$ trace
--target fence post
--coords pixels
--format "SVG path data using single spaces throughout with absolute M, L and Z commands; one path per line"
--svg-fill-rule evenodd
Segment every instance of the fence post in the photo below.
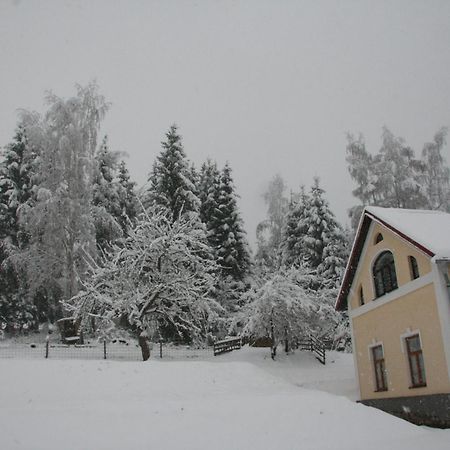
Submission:
M 45 358 L 48 359 L 49 353 L 49 337 L 47 334 L 46 341 L 46 345 Z
M 105 361 L 107 358 L 106 342 L 106 340 L 105 338 L 103 342 L 104 357 Z
M 163 344 L 162 340 L 159 341 L 160 347 L 159 345 L 160 349 L 159 347 L 160 353 L 160 357 L 162 360 L 163 356 Z

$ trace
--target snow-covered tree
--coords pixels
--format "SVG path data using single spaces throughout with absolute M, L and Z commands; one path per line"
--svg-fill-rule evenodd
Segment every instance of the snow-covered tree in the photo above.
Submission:
M 122 228 L 119 222 L 122 214 L 119 196 L 119 186 L 115 179 L 117 167 L 117 161 L 119 156 L 117 152 L 111 152 L 108 147 L 107 137 L 105 136 L 95 156 L 95 162 L 93 175 L 92 192 L 92 213 L 94 222 L 97 245 L 103 250 L 107 249 L 111 243 L 122 236 Z
M 213 215 L 218 206 L 218 199 L 220 191 L 220 172 L 217 167 L 217 163 L 208 159 L 201 167 L 199 176 L 198 185 L 200 204 L 200 219 L 205 224 L 208 231 L 213 227 L 212 220 Z
M 242 334 L 254 338 L 269 337 L 272 341 L 272 358 L 276 353 L 276 348 L 280 342 L 284 342 L 287 352 L 293 340 L 307 334 L 312 331 L 313 317 L 317 309 L 313 295 L 302 287 L 296 279 L 294 270 L 286 273 L 282 272 L 275 273 L 270 279 L 262 281 L 259 287 L 254 288 L 246 294 L 248 306 L 246 311 L 248 319 Z
M 25 294 L 26 280 L 21 270 L 15 263 L 17 253 L 21 251 L 27 243 L 27 234 L 19 219 L 21 212 L 33 203 L 32 182 L 34 170 L 35 153 L 27 141 L 24 123 L 19 123 L 13 142 L 6 146 L 2 154 L 2 159 L 0 163 L 0 317 L 1 327 L 10 332 L 26 329 L 36 325 L 37 314 L 34 305 Z
M 348 132 L 347 137 L 347 153 L 346 160 L 348 164 L 348 169 L 351 177 L 358 186 L 352 192 L 355 197 L 359 199 L 365 205 L 378 203 L 378 195 L 379 185 L 374 168 L 376 164 L 371 154 L 367 152 L 364 137 L 360 134 L 357 138 Z
M 32 192 L 33 184 L 32 180 L 36 155 L 31 146 L 27 144 L 26 132 L 23 124 L 19 124 L 13 142 L 6 146 L 2 154 L 2 159 L 0 163 L 0 239 L 9 237 L 14 245 L 17 246 L 24 243 L 25 236 L 21 235 L 21 229 L 18 218 L 21 207 L 26 204 L 31 204 L 32 200 Z
M 303 259 L 308 267 L 315 269 L 322 263 L 324 250 L 328 243 L 337 236 L 338 224 L 329 206 L 327 201 L 324 197 L 324 190 L 320 187 L 318 178 L 316 177 L 311 190 L 305 213 L 304 225 L 306 232 L 303 238 Z
M 192 173 L 181 142 L 181 136 L 178 134 L 177 125 L 172 125 L 166 135 L 166 141 L 161 142 L 163 149 L 153 166 L 153 168 L 148 180 L 148 188 L 143 195 L 143 203 L 146 208 L 157 206 L 169 209 L 172 213 L 173 220 L 176 220 L 180 214 L 198 214 L 200 206 L 200 201 L 195 193 L 196 188 L 191 178 Z
M 230 277 L 236 281 L 242 281 L 248 273 L 250 268 L 250 255 L 242 220 L 237 205 L 237 198 L 230 167 L 227 163 L 221 172 L 217 195 L 216 194 L 217 202 L 212 212 L 207 226 L 208 232 L 208 239 L 215 253 L 217 262 L 221 269 L 222 278 Z
M 114 256 L 105 260 L 103 266 L 91 266 L 91 277 L 85 280 L 83 290 L 71 300 L 70 304 L 75 314 L 88 318 L 94 315 L 105 330 L 123 324 L 131 327 L 139 335 L 144 357 L 148 356 L 144 336 L 162 334 L 170 332 L 184 339 L 199 340 L 204 338 L 217 310 L 220 309 L 210 297 L 214 282 L 213 274 L 215 269 L 214 261 L 204 258 L 209 251 L 204 230 L 196 218 L 181 215 L 173 221 L 172 211 L 159 208 L 145 212 L 145 217 L 129 234 L 122 245 L 113 245 L 112 252 Z
M 349 255 L 350 247 L 350 240 L 348 234 L 343 230 L 339 224 L 336 224 L 335 228 L 328 234 L 325 247 L 323 249 L 321 262 L 317 268 L 318 275 L 323 279 L 322 284 L 332 287 L 339 287 L 343 276 Z
M 443 126 L 435 135 L 433 141 L 424 145 L 422 153 L 422 159 L 424 167 L 422 180 L 427 203 L 427 208 L 432 209 L 438 209 L 450 212 L 450 170 L 442 154 L 442 151 L 446 143 L 448 129 Z
M 138 211 L 138 202 L 135 190 L 136 183 L 130 180 L 130 176 L 128 170 L 124 161 L 121 161 L 119 165 L 118 176 L 118 199 L 120 211 L 120 216 L 118 220 L 124 235 L 126 235 L 130 227 L 134 226 Z
M 259 223 L 256 230 L 257 240 L 257 251 L 255 259 L 261 264 L 262 263 L 271 268 L 275 268 L 280 265 L 281 247 L 283 236 L 283 231 L 286 225 L 287 216 L 289 205 L 288 199 L 284 195 L 286 188 L 283 178 L 278 173 L 270 182 L 267 190 L 264 194 L 264 199 L 267 206 L 267 219 Z
M 350 134 L 347 137 L 347 156 L 348 168 L 352 179 L 356 182 L 357 186 L 353 191 L 353 195 L 361 201 L 361 205 L 357 205 L 350 210 L 353 228 L 356 227 L 363 206 L 368 205 L 413 209 L 420 208 L 449 210 L 450 206 L 450 186 L 449 181 L 450 171 L 442 154 L 446 142 L 447 128 L 442 128 L 436 134 L 433 141 L 425 144 L 422 153 L 422 159 L 417 159 L 412 148 L 405 143 L 404 139 L 396 136 L 385 126 L 382 132 L 382 144 L 378 153 L 372 155 L 366 151 L 364 139 L 361 135 L 357 138 Z
M 24 114 L 26 121 L 30 124 L 27 130 L 27 136 L 33 147 L 38 149 L 39 156 L 37 173 L 36 202 L 21 218 L 30 238 L 29 245 L 20 256 L 20 263 L 26 271 L 28 287 L 31 295 L 40 295 L 47 300 L 49 318 L 53 319 L 61 314 L 59 302 L 61 298 L 69 299 L 78 292 L 80 276 L 82 279 L 85 269 L 85 256 L 95 254 L 95 233 L 91 212 L 92 190 L 92 180 L 95 163 L 94 157 L 100 123 L 108 107 L 94 82 L 85 87 L 77 86 L 77 96 L 65 100 L 52 94 L 47 95 L 48 110 L 42 119 L 34 114 Z
M 300 267 L 304 265 L 304 238 L 308 230 L 307 223 L 306 223 L 309 204 L 311 200 L 309 196 L 305 191 L 303 185 L 298 196 L 292 196 L 288 209 L 285 226 L 284 225 L 282 240 L 282 262 L 284 266 L 289 267 L 291 266 Z
M 420 188 L 421 174 L 423 170 L 421 162 L 415 159 L 414 151 L 410 147 L 406 145 L 404 139 L 395 136 L 387 127 L 383 127 L 382 138 L 382 146 L 378 157 L 377 172 L 377 176 L 379 183 L 380 193 L 382 197 L 380 206 L 403 208 L 419 208 L 424 206 L 424 198 Z

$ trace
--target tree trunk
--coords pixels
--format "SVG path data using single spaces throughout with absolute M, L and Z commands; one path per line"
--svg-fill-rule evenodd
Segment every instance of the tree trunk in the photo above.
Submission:
M 270 325 L 271 329 L 271 338 L 272 342 L 271 353 L 271 357 L 274 361 L 276 355 L 277 345 L 277 344 L 275 341 L 275 333 L 273 321 L 273 317 L 271 317 Z M 272 316 L 273 314 L 273 308 L 272 310 Z
M 285 353 L 289 353 L 289 339 L 287 329 L 285 329 Z
M 150 347 L 149 347 L 146 335 L 142 335 L 144 334 L 142 332 L 139 336 L 138 341 L 139 345 L 141 348 L 143 361 L 147 361 L 150 357 Z

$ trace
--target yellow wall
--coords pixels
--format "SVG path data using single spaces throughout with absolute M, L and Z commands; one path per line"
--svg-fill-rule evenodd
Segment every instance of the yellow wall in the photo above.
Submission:
M 450 381 L 443 347 L 442 336 L 436 301 L 435 289 L 431 277 L 428 284 L 391 301 L 358 315 L 358 311 L 370 308 L 371 302 L 383 302 L 384 295 L 376 300 L 372 276 L 372 263 L 383 249 L 393 251 L 399 288 L 411 282 L 408 255 L 415 256 L 421 277 L 431 272 L 431 263 L 428 256 L 417 250 L 408 243 L 375 222 L 367 237 L 367 247 L 360 260 L 360 268 L 356 275 L 349 298 L 352 319 L 355 356 L 359 377 L 361 399 L 410 396 L 450 392 Z M 417 330 L 420 332 L 426 375 L 427 387 L 410 389 L 410 375 L 408 361 L 401 335 Z M 374 372 L 369 347 L 375 343 L 383 343 L 385 363 L 387 372 L 388 390 L 383 392 L 375 392 Z M 359 286 L 363 286 L 366 308 L 359 309 Z M 384 240 L 375 245 L 374 238 L 381 231 Z M 394 290 L 390 295 L 400 291 Z
M 431 265 L 428 256 L 417 249 L 377 223 L 374 223 L 372 231 L 368 233 L 367 239 L 368 245 L 365 252 L 361 257 L 359 270 L 353 282 L 349 300 L 352 309 L 359 307 L 359 287 L 363 287 L 365 303 L 374 300 L 376 296 L 372 276 L 372 265 L 378 255 L 385 250 L 389 250 L 393 252 L 397 276 L 397 280 L 399 287 L 411 281 L 408 255 L 413 256 L 417 259 L 420 277 L 431 271 Z M 384 240 L 374 245 L 374 240 L 378 233 L 382 233 Z

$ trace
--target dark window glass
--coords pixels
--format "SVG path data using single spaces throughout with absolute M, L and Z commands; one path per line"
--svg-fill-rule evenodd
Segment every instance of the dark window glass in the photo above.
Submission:
M 381 233 L 378 233 L 376 236 L 375 240 L 375 244 L 376 244 L 382 241 L 383 239 L 383 237 Z
M 360 287 L 359 296 L 360 306 L 364 305 L 365 303 L 364 298 L 364 294 L 362 286 Z
M 417 261 L 415 257 L 411 256 L 408 257 L 409 261 L 410 271 L 412 281 L 413 280 L 419 278 L 419 271 Z
M 423 356 L 422 352 L 420 339 L 419 335 L 416 335 L 405 338 L 408 356 L 410 371 L 412 387 L 421 387 L 426 386 L 425 370 Z
M 393 255 L 391 252 L 387 251 L 381 254 L 377 259 L 373 267 L 373 276 L 375 287 L 376 297 L 379 297 L 387 293 L 392 291 L 398 287 L 395 266 Z
M 387 391 L 387 378 L 386 374 L 384 357 L 382 345 L 377 345 L 379 346 L 372 347 L 372 353 L 374 368 L 375 377 L 376 385 L 376 391 Z

